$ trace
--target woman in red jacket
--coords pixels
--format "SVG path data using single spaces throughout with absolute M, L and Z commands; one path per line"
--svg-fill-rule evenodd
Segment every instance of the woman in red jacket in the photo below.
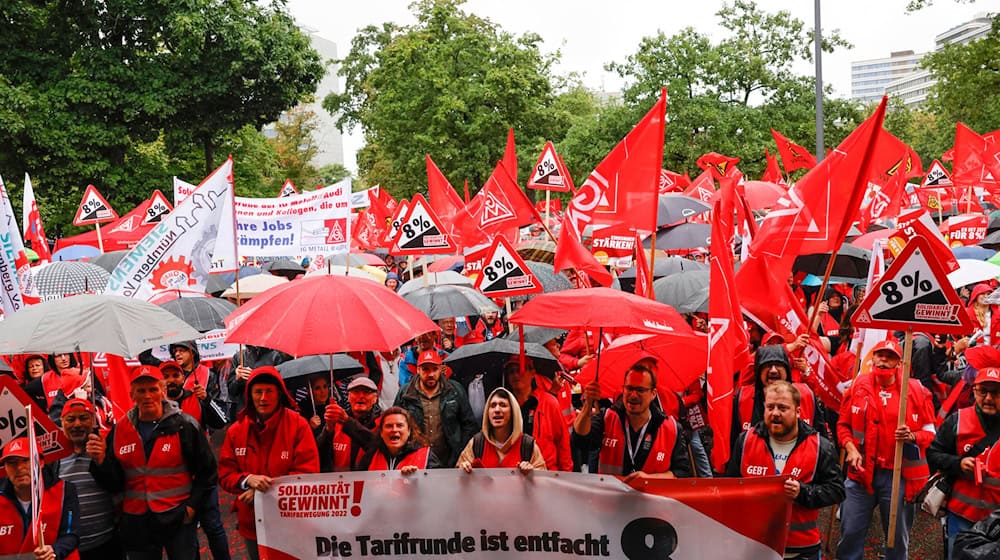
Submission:
M 236 503 L 239 532 L 246 542 L 248 554 L 252 560 L 258 559 L 253 503 L 255 492 L 267 492 L 276 476 L 319 472 L 319 458 L 317 448 L 307 420 L 297 413 L 293 401 L 276 369 L 268 365 L 253 370 L 246 384 L 246 405 L 239 414 L 237 421 L 228 431 L 220 453 L 219 466 L 219 483 L 224 490 L 238 496 Z
M 404 474 L 411 474 L 420 469 L 438 468 L 440 464 L 436 456 L 425 443 L 410 413 L 405 408 L 394 406 L 384 411 L 376 425 L 380 427 L 378 434 L 365 446 L 367 450 L 355 470 L 366 471 L 399 470 Z M 358 437 L 365 434 L 352 434 L 351 437 Z M 366 435 L 372 433 L 365 431 Z

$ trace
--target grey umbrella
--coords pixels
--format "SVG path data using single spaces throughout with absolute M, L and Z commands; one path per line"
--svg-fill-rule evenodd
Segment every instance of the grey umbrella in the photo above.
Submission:
M 186 322 L 200 332 L 205 332 L 225 328 L 223 319 L 236 309 L 235 305 L 227 300 L 213 297 L 179 297 L 162 303 L 158 305 Z
M 530 326 L 523 326 L 524 332 L 524 339 L 526 343 L 535 343 L 543 345 L 551 340 L 567 334 L 567 330 L 544 327 Z M 519 342 L 519 330 L 512 325 L 512 331 L 503 338 L 514 341 Z
M 290 280 L 301 274 L 305 274 L 305 269 L 298 263 L 286 258 L 281 258 L 266 264 L 264 270 L 276 276 L 283 276 Z
M 656 250 L 690 249 L 709 246 L 711 228 L 710 224 L 692 223 L 685 223 L 659 230 L 656 235 Z M 651 237 L 643 241 L 644 248 L 651 248 Z
M 71 295 L 86 293 L 102 293 L 107 285 L 110 274 L 103 268 L 91 263 L 72 261 L 61 261 L 51 263 L 34 271 L 32 276 L 42 300 L 49 300 L 58 299 Z
M 417 289 L 403 296 L 409 303 L 420 310 L 433 320 L 452 317 L 475 316 L 490 312 L 498 312 L 499 308 L 489 298 L 469 286 L 439 285 Z
M 543 290 L 542 293 L 548 293 L 572 289 L 572 285 L 564 275 L 556 272 L 551 264 L 533 261 L 525 261 L 526 265 L 536 277 L 542 286 Z M 537 293 L 532 295 L 519 295 L 511 297 L 511 301 L 527 301 Z
M 108 271 L 109 273 L 115 269 L 121 260 L 129 251 L 127 250 L 119 250 L 105 253 L 96 256 L 89 259 L 87 262 L 101 267 Z
M 709 284 L 709 270 L 696 270 L 680 272 L 654 281 L 653 286 L 656 300 L 673 307 L 680 313 L 708 312 Z
M 708 270 L 709 264 L 682 257 L 676 256 L 668 256 L 666 257 L 657 257 L 654 264 L 653 275 L 656 278 L 667 276 L 680 272 L 694 270 Z M 619 275 L 619 279 L 634 279 L 636 276 L 636 268 L 634 265 Z
M 661 227 L 683 221 L 698 214 L 705 212 L 711 209 L 709 205 L 698 199 L 681 194 L 663 194 L 658 197 L 657 226 Z
M 434 285 L 450 285 L 473 286 L 473 280 L 456 272 L 449 270 L 435 273 L 428 273 L 425 279 L 423 276 L 408 281 L 402 284 L 397 291 L 398 295 L 403 296 L 423 287 Z
M 284 379 L 288 379 L 318 373 L 329 373 L 331 369 L 330 355 L 315 355 L 302 357 L 279 364 L 276 368 Z M 361 363 L 347 355 L 339 354 L 334 354 L 332 364 L 335 379 L 341 379 L 364 372 L 364 368 Z
M 211 294 L 220 294 L 226 290 L 236 280 L 236 272 L 219 274 L 210 274 L 207 282 L 205 292 Z M 246 278 L 263 273 L 262 269 L 257 267 L 244 265 L 240 267 L 239 272 L 240 278 Z
M 37 353 L 103 352 L 128 357 L 132 357 L 155 346 L 196 339 L 202 336 L 196 330 L 169 312 L 153 304 L 119 296 L 82 294 L 71 297 L 43 302 L 23 309 L 0 322 L 0 354 Z

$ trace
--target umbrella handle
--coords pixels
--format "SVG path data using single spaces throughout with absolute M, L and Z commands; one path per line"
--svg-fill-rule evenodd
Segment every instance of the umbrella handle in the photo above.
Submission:
M 595 351 L 596 351 L 595 378 L 594 376 L 595 382 L 599 382 L 600 361 L 601 353 L 601 342 L 603 338 L 603 327 L 599 327 L 599 333 Z M 584 336 L 586 341 L 588 337 L 585 330 Z

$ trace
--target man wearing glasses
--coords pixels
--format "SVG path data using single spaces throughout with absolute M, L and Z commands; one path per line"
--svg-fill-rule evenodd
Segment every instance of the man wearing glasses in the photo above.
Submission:
M 571 444 L 581 447 L 587 453 L 591 449 L 600 449 L 598 473 L 624 476 L 626 484 L 634 479 L 663 478 L 682 478 L 691 476 L 691 464 L 684 435 L 676 419 L 667 416 L 659 405 L 651 406 L 656 396 L 655 360 L 644 359 L 629 368 L 625 376 L 622 396 L 606 411 L 590 413 L 601 398 L 599 382 L 595 381 L 587 385 L 583 391 L 584 400 L 582 409 L 575 421 Z
M 984 471 L 985 457 L 989 449 L 995 445 L 1000 435 L 1000 418 L 997 407 L 1000 402 L 1000 368 L 988 367 L 979 370 L 974 380 L 973 391 L 975 401 L 973 406 L 962 408 L 951 414 L 945 419 L 928 450 L 928 461 L 931 468 L 942 472 L 954 481 L 951 495 L 947 505 L 947 531 L 949 542 L 949 559 L 958 532 L 969 529 L 973 524 L 983 519 L 1000 506 L 995 497 L 1000 495 L 1000 481 L 989 476 Z

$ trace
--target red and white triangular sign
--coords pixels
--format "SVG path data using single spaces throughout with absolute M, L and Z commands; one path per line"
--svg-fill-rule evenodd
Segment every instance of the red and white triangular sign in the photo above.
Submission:
M 566 173 L 551 141 L 545 144 L 543 151 L 533 169 L 527 183 L 527 188 L 560 192 L 569 192 L 570 188 Z
M 159 223 L 163 217 L 171 212 L 173 208 L 160 190 L 155 190 L 151 197 L 143 219 L 142 224 Z
M 72 454 L 73 448 L 71 443 L 63 432 L 43 411 L 39 410 L 35 402 L 13 378 L 8 376 L 0 376 L 0 446 L 4 446 L 13 439 L 27 436 L 28 420 L 26 405 L 32 405 L 31 413 L 34 420 L 35 436 L 39 443 L 39 449 L 46 462 L 50 463 Z
M 290 179 L 286 179 L 280 190 L 278 194 L 278 198 L 282 198 L 292 196 L 300 193 Z
M 94 185 L 88 185 L 76 214 L 73 220 L 73 225 L 80 226 L 111 221 L 120 218 L 114 210 L 104 197 L 98 192 Z
M 970 333 L 976 329 L 961 300 L 948 280 L 944 267 L 939 263 L 926 239 L 920 235 L 912 238 L 873 289 L 869 290 L 852 318 L 852 325 L 858 328 L 877 328 L 889 330 L 901 330 L 914 329 L 926 332 L 961 335 Z
M 504 236 L 498 234 L 487 252 L 488 256 L 476 280 L 475 288 L 484 294 L 493 297 L 502 297 L 538 293 L 542 292 L 543 287 L 536 277 Z
M 949 187 L 953 186 L 950 175 L 944 167 L 941 162 L 935 159 L 929 167 L 920 188 L 931 187 Z
M 419 254 L 449 254 L 458 252 L 457 246 L 442 226 L 441 222 L 422 195 L 418 193 L 412 199 L 404 219 L 401 220 L 394 240 L 396 253 L 400 255 Z
M 402 220 L 406 215 L 409 209 L 409 201 L 405 199 L 401 199 L 398 203 L 389 221 L 386 234 L 382 240 L 382 245 L 385 247 L 395 249 L 393 245 L 393 241 L 397 235 Z M 396 254 L 394 250 L 390 250 L 390 253 Z
M 123 232 L 128 233 L 135 231 L 139 227 L 138 216 L 132 215 L 118 223 L 109 233 Z

